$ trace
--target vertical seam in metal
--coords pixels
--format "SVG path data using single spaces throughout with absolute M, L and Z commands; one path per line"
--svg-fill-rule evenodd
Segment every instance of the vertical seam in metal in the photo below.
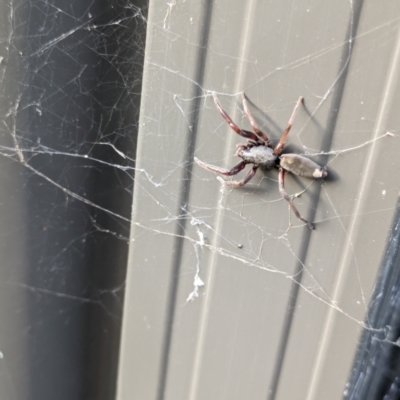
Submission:
M 212 0 L 206 0 L 203 4 L 203 18 L 201 19 L 203 23 L 201 30 L 196 63 L 197 67 L 195 73 L 192 101 L 189 118 L 189 126 L 186 135 L 187 141 L 185 158 L 185 167 L 183 173 L 181 190 L 179 194 L 179 199 L 177 213 L 180 217 L 177 221 L 176 236 L 174 247 L 174 254 L 172 262 L 172 270 L 168 298 L 168 302 L 166 310 L 165 331 L 161 362 L 160 365 L 160 375 L 158 383 L 157 400 L 163 400 L 165 396 L 173 331 L 176 305 L 177 291 L 179 283 L 180 270 L 182 257 L 183 241 L 186 226 L 188 201 L 190 192 L 192 172 L 192 164 L 196 140 L 198 119 L 201 101 L 202 85 L 204 74 L 206 60 L 212 9 L 213 4 Z
M 311 237 L 311 232 L 307 232 L 302 240 L 301 249 L 301 253 L 294 275 L 297 279 L 293 281 L 291 289 L 285 318 L 282 331 L 282 338 L 280 342 L 274 369 L 274 375 L 271 380 L 271 386 L 267 398 L 269 400 L 274 400 L 277 393 L 285 356 L 292 326 L 296 304 L 298 299 L 299 287 L 302 277 Z M 339 66 L 339 78 L 337 81 L 337 88 L 334 92 L 334 97 L 330 108 L 329 117 L 327 124 L 329 130 L 321 147 L 325 150 L 330 148 L 337 120 L 338 112 L 342 99 L 352 54 L 353 47 L 352 44 L 356 34 L 363 4 L 363 0 L 358 0 L 356 3 L 350 18 L 347 35 L 347 39 L 345 43 L 349 43 L 351 45 L 344 48 L 341 58 L 342 62 Z M 319 188 L 314 198 L 319 200 L 321 188 Z M 314 219 L 316 207 L 314 207 L 314 211 L 311 216 L 310 220 Z M 312 396 L 309 390 L 307 398 L 312 398 Z

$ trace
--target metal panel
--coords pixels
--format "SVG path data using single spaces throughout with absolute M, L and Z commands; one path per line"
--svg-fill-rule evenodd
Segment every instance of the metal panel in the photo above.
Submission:
M 127 7 L 127 1 L 82 0 L 78 1 L 60 0 L 53 2 L 14 1 L 0 1 L 0 257 L 0 398 L 6 400 L 57 400 L 85 399 L 110 400 L 115 398 L 123 298 L 128 251 L 134 169 L 146 23 L 146 1 L 137 1 Z
M 366 321 L 369 300 L 392 226 L 398 200 L 400 159 L 398 155 L 400 26 L 398 19 L 400 4 L 393 0 L 382 5 L 371 0 L 350 2 L 290 1 L 216 1 L 167 3 L 154 1 L 150 5 L 131 237 L 131 245 L 119 375 L 119 399 L 332 399 L 341 398 L 351 372 L 361 331 L 370 327 Z M 222 189 L 215 175 L 193 164 L 193 157 L 225 168 L 239 163 L 234 154 L 236 144 L 245 142 L 222 119 L 211 98 L 215 90 L 224 108 L 241 127 L 249 129 L 240 101 L 240 91 L 247 92 L 257 123 L 277 142 L 300 94 L 306 101 L 296 118 L 285 149 L 308 155 L 329 169 L 329 178 L 322 182 L 287 176 L 286 188 L 291 195 L 307 190 L 294 200 L 302 214 L 317 224 L 313 232 L 296 219 L 278 192 L 277 171 L 258 172 L 249 184 L 239 189 Z

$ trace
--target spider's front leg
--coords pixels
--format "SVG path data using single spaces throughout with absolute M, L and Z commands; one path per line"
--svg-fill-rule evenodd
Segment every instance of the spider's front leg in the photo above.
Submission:
M 249 120 L 250 123 L 253 128 L 254 132 L 265 142 L 267 146 L 270 146 L 270 141 L 267 135 L 260 130 L 253 117 L 248 107 L 247 102 L 247 97 L 244 92 L 241 93 L 242 97 L 243 107 L 246 115 Z
M 301 103 L 303 103 L 303 97 L 300 97 L 297 102 L 291 116 L 287 125 L 283 133 L 279 142 L 275 148 L 274 151 L 274 155 L 279 155 L 282 151 L 285 145 L 286 139 L 290 130 L 292 126 L 298 109 Z
M 244 130 L 243 130 L 237 125 L 236 125 L 230 117 L 222 107 L 219 101 L 215 92 L 213 92 L 213 94 L 214 102 L 220 113 L 227 123 L 230 125 L 231 129 L 241 136 L 246 138 L 252 140 L 257 143 L 259 140 L 257 135 L 251 132 Z
M 284 183 L 285 171 L 282 167 L 279 170 L 279 190 L 282 196 L 289 204 L 298 219 L 302 221 L 307 224 L 307 225 L 310 229 L 314 229 L 314 225 L 310 222 L 303 218 L 297 209 L 292 200 L 287 193 L 284 187 Z

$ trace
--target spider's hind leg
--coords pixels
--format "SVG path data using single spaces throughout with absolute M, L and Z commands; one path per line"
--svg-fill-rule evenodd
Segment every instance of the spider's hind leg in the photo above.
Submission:
M 279 170 L 279 190 L 282 196 L 289 204 L 298 219 L 302 221 L 307 224 L 307 225 L 310 229 L 314 229 L 314 225 L 310 222 L 303 218 L 297 209 L 292 200 L 287 193 L 284 187 L 284 184 L 285 170 L 281 168 Z

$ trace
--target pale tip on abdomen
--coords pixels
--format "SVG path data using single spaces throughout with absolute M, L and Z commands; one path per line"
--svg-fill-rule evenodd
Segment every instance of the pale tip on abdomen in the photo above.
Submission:
M 313 175 L 314 178 L 323 178 L 327 176 L 327 170 L 324 168 L 318 168 L 314 170 Z

